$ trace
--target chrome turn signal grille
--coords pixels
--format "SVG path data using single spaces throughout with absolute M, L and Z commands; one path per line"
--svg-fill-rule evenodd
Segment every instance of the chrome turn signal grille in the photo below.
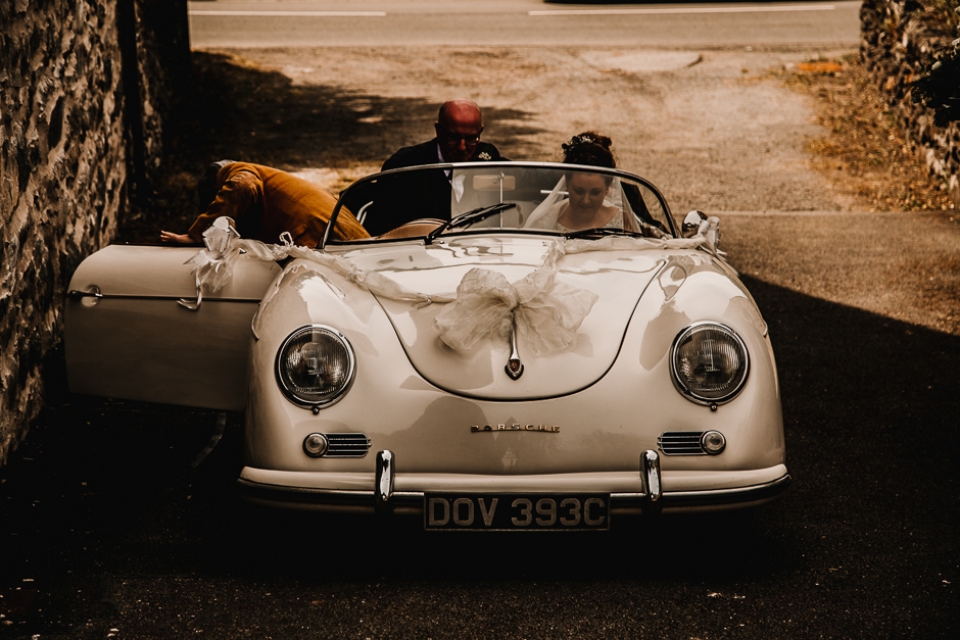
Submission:
M 658 439 L 658 445 L 661 451 L 666 455 L 707 455 L 701 443 L 702 441 L 703 432 L 664 432 Z
M 361 433 L 329 433 L 324 434 L 330 444 L 324 457 L 358 458 L 365 456 L 369 450 L 371 445 L 370 439 Z

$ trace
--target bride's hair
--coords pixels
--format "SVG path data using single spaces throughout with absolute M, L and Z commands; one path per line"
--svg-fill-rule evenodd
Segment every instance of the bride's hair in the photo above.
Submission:
M 589 131 L 573 136 L 569 142 L 561 144 L 564 155 L 564 163 L 612 168 L 616 168 L 616 162 L 611 150 L 611 138 Z

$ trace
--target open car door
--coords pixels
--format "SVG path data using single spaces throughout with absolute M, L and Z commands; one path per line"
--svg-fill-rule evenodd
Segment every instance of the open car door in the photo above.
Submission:
M 240 255 L 230 282 L 217 292 L 204 291 L 200 305 L 190 259 L 201 249 L 195 247 L 111 245 L 84 260 L 71 279 L 65 308 L 65 351 L 70 390 L 77 393 L 226 410 L 241 410 L 245 407 L 247 390 L 246 372 L 252 335 L 250 322 L 268 288 L 281 270 L 279 265 Z

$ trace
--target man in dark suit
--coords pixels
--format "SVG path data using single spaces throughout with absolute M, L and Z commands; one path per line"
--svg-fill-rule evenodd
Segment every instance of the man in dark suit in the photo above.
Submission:
M 392 155 L 383 165 L 382 170 L 442 162 L 462 162 L 484 160 L 503 160 L 494 144 L 480 142 L 480 137 L 483 130 L 482 117 L 478 104 L 464 99 L 454 99 L 446 102 L 440 107 L 435 127 L 436 137 L 429 141 L 413 146 L 402 148 Z
M 494 145 L 480 141 L 483 126 L 481 113 L 477 104 L 464 98 L 446 101 L 440 108 L 435 126 L 436 137 L 432 140 L 398 150 L 382 165 L 382 170 L 430 164 L 477 161 L 505 160 Z M 451 204 L 450 171 L 436 170 L 381 180 L 378 185 L 374 206 L 364 225 L 372 235 L 377 235 L 413 220 L 421 218 L 449 219 Z

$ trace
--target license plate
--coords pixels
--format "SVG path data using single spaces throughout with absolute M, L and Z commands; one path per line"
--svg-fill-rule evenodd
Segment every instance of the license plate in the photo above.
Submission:
M 469 494 L 431 493 L 424 496 L 425 520 L 425 530 L 482 530 L 486 531 L 507 530 L 605 530 L 609 528 L 609 494 Z

